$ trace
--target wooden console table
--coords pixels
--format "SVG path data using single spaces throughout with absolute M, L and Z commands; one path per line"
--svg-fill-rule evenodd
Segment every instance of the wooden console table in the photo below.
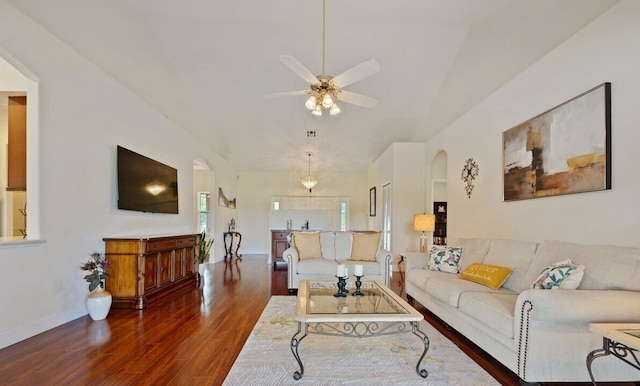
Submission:
M 242 236 L 241 233 L 234 231 L 223 232 L 223 238 L 225 250 L 225 258 L 224 256 L 225 262 L 228 257 L 231 261 L 234 255 L 241 260 L 241 255 L 238 251 L 241 245 Z M 236 237 L 238 239 L 237 243 L 234 254 L 233 250 L 233 244 Z M 227 245 L 227 237 L 231 241 Z
M 149 299 L 161 296 L 169 292 L 187 285 L 196 283 L 197 279 L 198 266 L 196 256 L 200 235 L 195 233 L 185 235 L 128 237 L 116 238 L 104 238 L 105 246 L 105 256 L 111 262 L 110 273 L 105 282 L 107 291 L 111 292 L 113 299 L 112 308 L 125 308 L 144 309 L 147 305 Z

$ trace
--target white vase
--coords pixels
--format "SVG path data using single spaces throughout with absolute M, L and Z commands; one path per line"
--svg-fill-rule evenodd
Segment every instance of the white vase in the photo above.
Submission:
M 105 319 L 110 309 L 112 302 L 112 297 L 111 293 L 105 290 L 98 286 L 95 290 L 90 293 L 87 298 L 87 309 L 90 316 L 93 320 L 101 320 Z
M 203 280 L 205 272 L 205 265 L 204 263 L 200 263 L 198 269 L 199 275 L 201 280 Z

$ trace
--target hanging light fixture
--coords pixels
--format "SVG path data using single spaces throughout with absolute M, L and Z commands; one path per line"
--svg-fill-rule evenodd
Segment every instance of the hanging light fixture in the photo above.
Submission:
M 306 176 L 301 179 L 301 182 L 309 191 L 311 193 L 312 188 L 317 185 L 317 179 L 311 176 L 310 169 L 311 155 L 313 155 L 309 152 L 307 153 L 308 159 L 308 172 Z M 321 115 L 321 111 L 320 109 L 320 113 Z
M 326 26 L 326 0 L 323 0 L 322 35 L 322 75 L 317 77 L 320 83 L 311 85 L 311 90 L 315 95 L 312 94 L 306 102 L 305 105 L 311 112 L 313 116 L 322 116 L 322 109 L 328 109 L 332 116 L 339 114 L 340 110 L 335 101 L 335 100 L 339 91 L 332 82 L 333 77 L 325 75 L 325 56 Z

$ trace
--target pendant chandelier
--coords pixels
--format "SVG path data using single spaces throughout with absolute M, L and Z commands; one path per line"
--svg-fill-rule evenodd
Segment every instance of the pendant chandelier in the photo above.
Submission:
M 301 179 L 301 182 L 309 191 L 311 193 L 312 188 L 317 185 L 317 179 L 311 176 L 310 169 L 311 155 L 313 155 L 309 152 L 307 153 L 308 159 L 308 172 L 306 176 Z

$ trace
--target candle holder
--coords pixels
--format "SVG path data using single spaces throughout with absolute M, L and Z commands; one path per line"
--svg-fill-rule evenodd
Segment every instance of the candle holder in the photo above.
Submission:
M 364 294 L 360 289 L 362 284 L 361 279 L 364 276 L 355 276 L 356 278 L 355 284 L 356 288 L 355 292 L 351 295 L 356 296 L 364 296 Z
M 336 297 L 346 297 L 348 292 L 346 288 L 346 277 L 340 277 L 336 276 L 338 279 L 337 286 L 339 291 L 332 296 Z

